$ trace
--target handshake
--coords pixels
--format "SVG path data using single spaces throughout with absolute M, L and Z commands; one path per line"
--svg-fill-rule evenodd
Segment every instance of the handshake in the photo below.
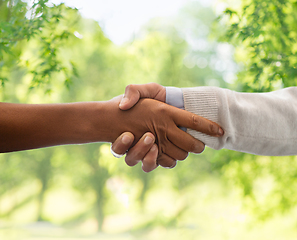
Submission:
M 56 104 L 26 104 L 0 103 L 0 152 L 8 152 L 24 150 L 68 144 L 78 144 L 94 142 L 111 142 L 114 154 L 122 155 L 126 153 L 126 162 L 130 167 L 142 160 L 142 167 L 145 172 L 151 171 L 159 165 L 169 168 L 176 166 L 176 160 L 183 160 L 188 156 L 188 152 L 201 153 L 204 149 L 204 144 L 184 131 L 179 127 L 184 127 L 217 137 L 225 134 L 218 124 L 184 110 L 166 104 L 166 90 L 163 86 L 153 83 L 141 85 L 129 85 L 126 89 L 125 95 L 116 97 L 108 101 L 102 102 L 87 102 Z
M 259 155 L 274 156 L 297 155 L 296 121 L 297 117 L 297 87 L 287 88 L 268 93 L 240 93 L 216 87 L 202 87 L 185 89 L 177 96 L 168 93 L 171 88 L 166 88 L 154 83 L 140 85 L 129 85 L 126 89 L 125 94 L 104 102 L 86 102 L 55 104 L 26 104 L 0 103 L 0 152 L 9 152 L 67 144 L 78 144 L 94 142 L 111 142 L 114 155 L 120 156 L 126 153 L 126 162 L 129 166 L 133 166 L 142 160 L 142 167 L 145 172 L 151 171 L 159 165 L 169 168 L 176 166 L 176 160 L 182 160 L 186 158 L 189 152 L 200 153 L 204 150 L 204 143 L 210 147 L 216 149 L 224 148 Z M 187 111 L 170 105 L 181 107 L 172 100 L 183 100 Z M 224 132 L 222 129 L 217 123 L 224 127 Z M 186 132 L 181 129 L 188 128 Z
M 154 83 L 141 85 L 130 85 L 126 87 L 124 96 L 120 96 L 113 99 L 109 102 L 111 104 L 110 109 L 114 109 L 117 105 L 121 110 L 116 109 L 110 116 L 116 118 L 117 123 L 112 123 L 109 128 L 113 130 L 114 136 L 109 141 L 113 142 L 111 151 L 115 157 L 121 157 L 126 153 L 125 161 L 127 165 L 133 166 L 142 160 L 142 167 L 143 171 L 148 172 L 152 171 L 159 165 L 166 168 L 174 168 L 177 160 L 183 160 L 188 156 L 188 152 L 201 153 L 204 149 L 204 144 L 184 131 L 179 128 L 184 127 L 192 129 L 211 136 L 218 137 L 223 136 L 224 132 L 219 125 L 202 117 L 181 109 L 165 104 L 166 96 L 166 89 L 161 85 Z M 115 140 L 113 139 L 120 134 L 122 134 Z

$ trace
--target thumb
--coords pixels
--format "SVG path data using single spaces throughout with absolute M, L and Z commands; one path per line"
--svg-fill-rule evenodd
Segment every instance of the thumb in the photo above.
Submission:
M 124 94 L 122 99 L 119 105 L 119 108 L 122 110 L 127 110 L 134 106 L 139 100 L 141 96 L 139 91 L 135 88 L 130 85 L 128 85 L 125 90 L 125 94 Z
M 165 102 L 166 96 L 166 91 L 164 87 L 156 83 L 150 83 L 146 84 L 138 85 L 133 85 L 131 84 L 126 87 L 124 96 L 123 97 L 118 107 L 122 110 L 127 110 L 134 106 L 139 100 L 141 98 L 149 98 L 164 102 Z

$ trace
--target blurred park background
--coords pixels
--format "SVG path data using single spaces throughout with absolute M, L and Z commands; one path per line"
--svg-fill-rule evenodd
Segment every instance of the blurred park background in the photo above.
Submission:
M 265 92 L 296 85 L 297 75 L 297 0 L 275 0 L 209 1 L 205 0 L 141 1 L 68 1 L 64 2 L 43 0 L 35 1 L 0 0 L 0 101 L 19 103 L 56 103 L 80 101 L 99 101 L 106 100 L 123 93 L 126 85 L 156 82 L 165 86 L 189 87 L 210 85 L 248 92 Z M 191 155 L 172 170 L 159 168 L 150 173 L 142 173 L 140 164 L 132 168 L 125 165 L 123 158 L 117 160 L 109 153 L 109 144 L 99 143 L 83 145 L 55 147 L 0 155 L 0 240 L 103 239 L 140 239 L 151 240 L 166 239 L 265 240 L 297 238 L 297 157 L 273 157 L 257 156 L 225 150 L 215 151 L 208 148 L 200 155 Z

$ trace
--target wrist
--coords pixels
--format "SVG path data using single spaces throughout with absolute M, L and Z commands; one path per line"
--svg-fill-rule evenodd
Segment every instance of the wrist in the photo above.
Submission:
M 108 101 L 102 102 L 94 102 L 90 103 L 90 110 L 87 118 L 89 119 L 89 128 L 86 130 L 88 131 L 86 135 L 88 136 L 90 142 L 114 142 L 120 134 L 124 133 L 124 126 L 125 124 L 120 121 L 122 111 L 118 107 L 121 97 L 117 97 Z
M 82 129 L 83 133 L 82 134 L 86 142 L 112 142 L 113 137 L 111 128 L 112 124 L 112 115 L 110 111 L 109 110 L 109 105 L 111 105 L 107 102 L 90 102 L 85 106 L 86 108 L 86 113 L 85 117 L 86 123 L 85 127 Z

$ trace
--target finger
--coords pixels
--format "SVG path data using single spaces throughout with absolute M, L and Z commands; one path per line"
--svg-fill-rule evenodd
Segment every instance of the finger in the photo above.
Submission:
M 157 164 L 165 168 L 174 168 L 176 165 L 177 161 L 170 157 L 164 153 L 160 155 L 157 159 Z
M 183 160 L 187 158 L 188 154 L 189 153 L 180 148 L 175 145 L 169 141 L 165 143 L 165 145 L 161 148 L 163 148 L 162 151 L 164 153 L 170 157 L 175 160 Z
M 136 165 L 139 161 L 143 160 L 153 145 L 155 141 L 155 138 L 153 134 L 151 133 L 145 133 L 139 141 L 127 152 L 126 156 L 125 161 L 128 166 L 132 166 Z
M 134 140 L 134 135 L 132 133 L 128 132 L 125 132 L 119 136 L 112 145 L 112 147 L 111 147 L 114 152 L 121 155 L 121 154 L 125 154 L 128 149 L 129 149 L 132 144 Z
M 172 144 L 187 152 L 200 153 L 204 151 L 205 147 L 204 143 L 193 137 L 189 134 L 185 132 L 177 127 L 170 131 L 168 131 L 168 138 Z
M 131 84 L 126 87 L 124 96 L 121 101 L 119 105 L 119 108 L 123 110 L 127 110 L 134 106 L 138 101 L 141 98 L 149 98 L 164 102 L 165 102 L 166 98 L 166 88 L 156 83 L 147 83 L 149 84 L 133 85 Z
M 147 153 L 142 162 L 142 168 L 144 172 L 149 172 L 153 170 L 158 166 L 157 164 L 158 148 L 156 144 L 154 144 L 151 148 L 149 152 Z
M 209 120 L 200 116 L 184 110 L 176 108 L 170 108 L 172 112 L 174 121 L 178 126 L 190 128 L 192 129 L 206 134 L 209 135 L 218 137 L 223 136 L 224 132 L 222 128 L 216 123 Z

